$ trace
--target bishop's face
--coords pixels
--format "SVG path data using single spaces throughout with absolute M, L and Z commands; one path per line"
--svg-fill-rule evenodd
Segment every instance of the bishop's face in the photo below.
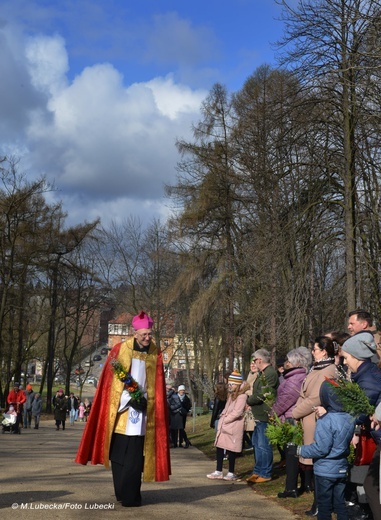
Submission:
M 152 329 L 139 329 L 135 334 L 134 336 L 138 343 L 140 347 L 146 347 L 150 344 L 152 336 Z

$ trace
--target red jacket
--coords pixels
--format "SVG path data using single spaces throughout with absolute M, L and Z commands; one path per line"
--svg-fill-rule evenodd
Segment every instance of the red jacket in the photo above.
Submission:
M 9 404 L 13 404 L 15 408 L 16 411 L 21 411 L 23 403 L 27 402 L 26 401 L 26 396 L 24 392 L 25 391 L 20 390 L 16 391 L 13 388 L 8 394 L 7 399 L 7 403 Z

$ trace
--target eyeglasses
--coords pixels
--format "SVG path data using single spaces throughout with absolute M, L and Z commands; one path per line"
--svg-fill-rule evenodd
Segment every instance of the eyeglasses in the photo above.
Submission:
M 138 333 L 138 335 L 144 338 L 145 337 L 152 337 L 152 333 Z

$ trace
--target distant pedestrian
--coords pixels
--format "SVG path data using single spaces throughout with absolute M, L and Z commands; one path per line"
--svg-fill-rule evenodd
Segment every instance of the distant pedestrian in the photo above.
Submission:
M 58 390 L 56 395 L 53 399 L 54 411 L 54 417 L 56 425 L 56 429 L 58 432 L 62 423 L 62 430 L 65 430 L 65 426 L 67 410 L 67 399 L 64 394 L 63 390 L 62 388 Z
M 178 395 L 181 402 L 182 407 L 181 416 L 182 414 L 183 428 L 179 432 L 179 446 L 183 446 L 183 448 L 188 448 L 191 444 L 188 438 L 185 430 L 186 426 L 186 421 L 188 414 L 192 407 L 192 403 L 188 395 L 186 394 L 184 385 L 180 385 L 178 388 Z
M 218 421 L 223 410 L 226 404 L 228 394 L 226 385 L 223 381 L 216 384 L 211 418 L 210 427 L 217 430 L 218 426 Z
M 91 401 L 90 403 L 89 399 L 85 398 L 84 402 L 85 410 L 84 417 L 85 415 L 85 421 L 86 423 L 90 414 L 91 406 Z
M 40 393 L 36 393 L 32 404 L 32 414 L 34 421 L 34 429 L 39 429 L 40 417 L 42 410 L 42 401 Z
M 79 405 L 77 397 L 75 396 L 73 392 L 71 392 L 67 401 L 67 409 L 69 413 L 69 415 L 70 425 L 74 425 L 75 419 L 76 421 L 76 416 L 78 412 L 78 407 Z
M 6 431 L 10 431 L 10 433 L 12 433 L 16 434 L 20 433 L 19 426 L 17 422 L 17 413 L 13 405 L 10 405 L 7 411 L 3 414 L 4 420 L 2 421 L 3 429 L 3 433 Z
M 178 394 L 172 387 L 167 393 L 167 400 L 169 411 L 169 430 L 171 442 L 173 448 L 177 448 L 179 444 L 179 433 L 183 428 L 182 408 L 182 404 Z
M 79 414 L 78 416 L 80 421 L 83 422 L 84 422 L 85 407 L 83 402 L 81 402 L 78 408 L 78 412 Z
M 22 425 L 23 411 L 23 406 L 26 400 L 26 396 L 24 392 L 20 388 L 20 384 L 15 382 L 14 385 L 13 390 L 10 391 L 7 397 L 7 404 L 13 406 L 17 414 L 16 430 L 18 430 L 19 426 Z
M 32 416 L 32 405 L 35 395 L 35 394 L 31 385 L 27 383 L 25 395 L 26 397 L 26 401 L 24 405 L 24 428 L 31 428 Z

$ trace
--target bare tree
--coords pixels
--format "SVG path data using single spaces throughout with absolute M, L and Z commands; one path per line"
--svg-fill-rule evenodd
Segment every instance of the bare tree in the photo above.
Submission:
M 311 92 L 318 88 L 323 97 L 319 100 L 315 96 L 315 103 L 323 103 L 326 108 L 330 105 L 332 136 L 336 136 L 336 151 L 340 154 L 341 162 L 339 173 L 343 186 L 344 206 L 346 273 L 346 297 L 347 309 L 354 309 L 359 302 L 356 275 L 356 247 L 357 243 L 356 200 L 356 186 L 360 177 L 358 152 L 359 146 L 357 133 L 361 114 L 367 105 L 367 87 L 369 83 L 369 74 L 380 66 L 380 45 L 379 38 L 375 36 L 379 30 L 380 16 L 380 2 L 376 0 L 342 0 L 302 1 L 294 9 L 287 0 L 276 0 L 284 7 L 282 19 L 285 23 L 285 35 L 279 43 L 285 49 L 280 64 L 291 64 L 305 90 Z
M 194 142 L 178 141 L 177 146 L 183 159 L 178 165 L 178 181 L 176 185 L 167 187 L 167 193 L 182 206 L 181 214 L 172 220 L 172 229 L 177 228 L 178 239 L 188 243 L 188 270 L 183 268 L 177 283 L 184 291 L 187 285 L 192 292 L 201 280 L 204 288 L 198 292 L 190 307 L 190 323 L 194 325 L 201 323 L 213 311 L 214 318 L 219 324 L 220 332 L 228 361 L 228 369 L 233 370 L 235 341 L 235 297 L 234 293 L 235 265 L 235 237 L 238 232 L 235 219 L 236 207 L 239 202 L 235 193 L 233 150 L 230 143 L 230 135 L 232 123 L 230 103 L 225 88 L 217 84 L 212 89 L 201 110 L 203 118 L 194 129 Z M 192 279 L 196 284 L 189 284 Z

